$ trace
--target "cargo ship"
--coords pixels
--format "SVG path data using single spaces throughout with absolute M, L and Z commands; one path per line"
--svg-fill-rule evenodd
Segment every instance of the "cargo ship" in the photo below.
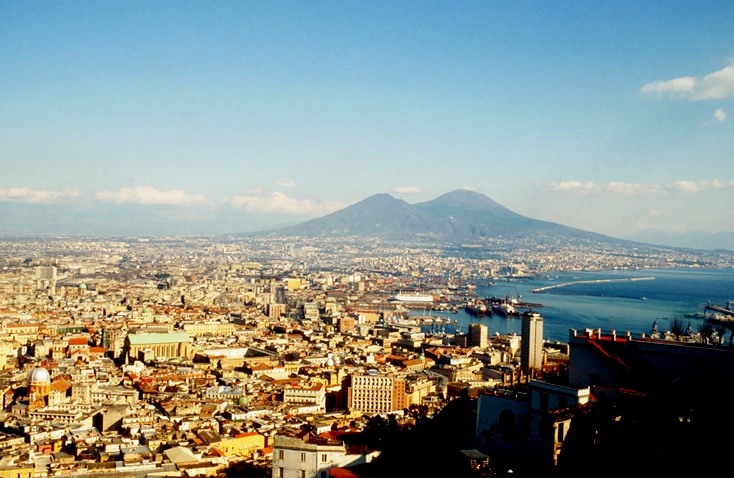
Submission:
M 466 304 L 464 308 L 467 313 L 474 316 L 481 317 L 494 315 L 492 309 L 483 302 L 479 301 L 473 301 Z
M 492 301 L 492 306 L 491 308 L 494 313 L 503 317 L 518 317 L 521 315 L 514 305 L 517 301 L 510 298 L 509 293 L 505 299 L 493 298 Z

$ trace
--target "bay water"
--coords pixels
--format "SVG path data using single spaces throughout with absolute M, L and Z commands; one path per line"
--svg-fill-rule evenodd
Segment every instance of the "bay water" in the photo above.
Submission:
M 685 329 L 690 325 L 695 333 L 706 320 L 694 315 L 705 313 L 704 306 L 708 303 L 726 306 L 729 300 L 734 298 L 734 269 L 711 269 L 687 268 L 682 269 L 647 269 L 594 272 L 559 272 L 527 279 L 499 280 L 492 286 L 478 285 L 475 290 L 477 298 L 495 297 L 516 299 L 538 305 L 530 309 L 540 314 L 544 320 L 544 338 L 551 341 L 568 342 L 570 329 L 589 329 L 616 330 L 619 335 L 628 331 L 638 338 L 641 333 L 649 334 L 655 322 L 660 332 L 671 330 L 674 320 L 681 322 Z M 444 332 L 453 333 L 456 328 L 466 333 L 471 323 L 487 324 L 489 335 L 521 333 L 521 319 L 497 316 L 475 317 L 459 308 L 458 313 L 432 311 L 434 317 L 446 318 L 457 323 L 444 326 Z

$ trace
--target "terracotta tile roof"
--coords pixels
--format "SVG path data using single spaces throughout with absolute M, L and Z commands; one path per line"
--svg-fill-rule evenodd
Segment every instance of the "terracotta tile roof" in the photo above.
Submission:
M 66 392 L 70 387 L 71 389 L 71 383 L 70 383 L 65 380 L 61 379 L 62 380 L 57 380 L 52 383 L 50 388 L 54 391 L 59 392 Z

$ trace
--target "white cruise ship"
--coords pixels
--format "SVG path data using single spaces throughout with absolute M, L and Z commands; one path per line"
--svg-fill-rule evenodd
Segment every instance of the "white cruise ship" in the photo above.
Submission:
M 421 303 L 428 303 L 433 302 L 433 295 L 417 294 L 397 294 L 394 298 L 394 300 L 402 302 Z

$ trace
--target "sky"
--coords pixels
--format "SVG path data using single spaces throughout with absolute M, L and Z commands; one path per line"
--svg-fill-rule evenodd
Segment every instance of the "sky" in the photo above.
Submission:
M 235 233 L 322 216 L 378 193 L 389 193 L 412 204 L 461 188 L 482 193 L 520 214 L 621 238 L 649 229 L 669 232 L 734 230 L 734 27 L 734 2 L 728 1 L 371 1 L 68 1 L 0 1 L 0 206 L 106 210 L 133 208 L 191 223 L 191 231 L 211 232 L 213 218 L 225 218 Z

